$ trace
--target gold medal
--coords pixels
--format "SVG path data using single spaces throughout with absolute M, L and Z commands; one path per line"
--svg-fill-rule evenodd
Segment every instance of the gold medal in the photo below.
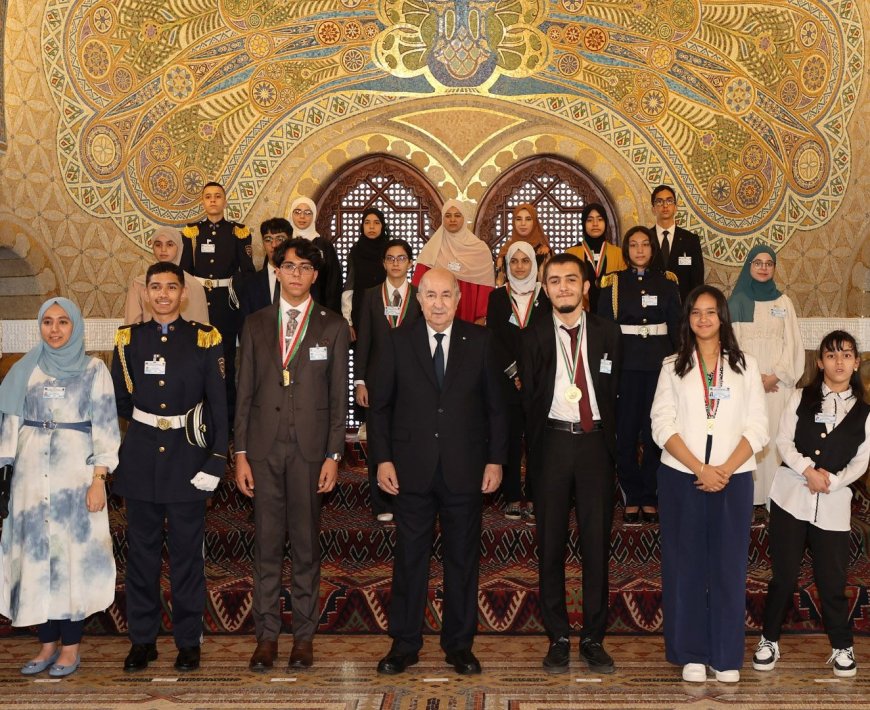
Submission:
M 573 384 L 566 388 L 564 395 L 566 400 L 571 403 L 576 403 L 581 400 L 583 395 L 581 389 L 574 384 Z
M 283 386 L 286 386 L 285 387 L 290 385 L 290 374 L 289 370 L 285 369 L 282 372 L 283 382 Z
M 708 433 L 712 433 L 714 429 L 715 419 L 711 418 L 707 418 L 707 431 Z

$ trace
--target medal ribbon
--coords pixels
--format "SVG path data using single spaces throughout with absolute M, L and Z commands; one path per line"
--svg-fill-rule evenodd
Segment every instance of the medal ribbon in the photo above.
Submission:
M 283 309 L 279 308 L 278 330 L 280 355 L 282 359 L 282 366 L 285 371 L 296 354 L 306 333 L 311 315 L 313 303 L 313 299 L 309 299 L 309 303 L 301 321 L 285 354 L 283 345 L 284 341 L 284 335 L 282 323 Z
M 569 360 L 567 350 L 561 337 L 558 338 L 562 357 L 570 378 L 571 383 L 575 384 L 576 380 L 575 375 L 578 366 L 581 350 L 583 330 L 585 323 L 585 319 L 581 319 L 581 321 L 577 335 L 576 345 L 576 349 L 572 354 L 572 358 Z M 571 361 L 573 359 L 573 366 Z
M 714 369 L 712 386 L 709 382 L 709 374 L 699 350 L 696 347 L 696 355 L 699 361 L 704 390 L 705 406 L 708 421 L 715 418 L 720 400 L 710 398 L 710 389 L 721 385 L 723 378 L 724 359 L 722 357 L 721 348 L 717 360 L 717 369 Z
M 391 328 L 396 328 L 402 323 L 406 315 L 409 305 L 410 288 L 407 288 L 400 307 L 400 316 L 386 316 Z M 385 308 L 393 305 L 389 302 L 386 282 L 385 280 L 382 286 L 382 297 Z
M 534 292 L 532 292 L 526 311 L 525 316 L 521 318 L 519 311 L 519 307 L 511 292 L 510 285 L 506 283 L 505 287 L 511 303 L 511 307 L 520 329 L 524 329 L 527 325 L 534 305 Z
M 598 257 L 597 262 L 594 257 L 594 253 L 590 250 L 585 240 L 583 242 L 584 250 L 587 256 L 588 261 L 592 264 L 596 279 L 598 278 L 603 267 L 605 260 L 604 254 L 607 242 L 603 241 Z

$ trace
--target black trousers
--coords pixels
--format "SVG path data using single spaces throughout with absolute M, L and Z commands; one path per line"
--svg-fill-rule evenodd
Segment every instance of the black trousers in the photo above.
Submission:
M 625 497 L 625 506 L 657 506 L 657 473 L 660 462 L 661 450 L 652 439 L 650 413 L 659 375 L 658 371 L 623 370 L 620 377 L 617 413 L 617 439 L 619 443 L 617 454 L 617 466 L 619 483 Z M 638 462 L 638 441 L 643 445 L 642 459 Z
M 169 554 L 172 601 L 172 615 L 173 635 L 178 648 L 201 645 L 206 594 L 203 541 L 205 524 L 206 500 L 161 504 L 127 498 L 126 503 L 129 547 L 126 572 L 127 618 L 130 639 L 133 644 L 154 643 L 159 631 L 162 614 L 161 575 L 164 520 L 168 522 L 167 539 Z
M 231 308 L 228 299 L 229 290 L 225 288 L 216 288 L 206 292 L 210 324 L 218 329 L 222 338 L 222 345 L 225 363 L 225 380 L 227 399 L 228 418 L 231 432 L 233 427 L 236 396 L 236 342 L 239 329 L 239 312 Z
M 503 497 L 506 502 L 517 502 L 524 499 L 533 500 L 534 463 L 531 456 L 527 456 L 525 485 L 523 486 L 521 467 L 525 436 L 525 418 L 519 393 L 511 382 L 505 398 L 509 415 L 508 463 L 503 469 L 503 478 L 501 488 Z
M 832 647 L 839 649 L 852 647 L 853 640 L 848 601 L 845 594 L 849 559 L 849 531 L 825 531 L 806 521 L 798 520 L 771 500 L 768 538 L 772 565 L 772 576 L 768 586 L 764 612 L 763 635 L 771 641 L 779 641 L 781 628 L 788 610 L 791 606 L 805 548 L 808 544 L 812 555 L 814 580 L 819 592 L 823 622 Z
M 569 516 L 573 498 L 580 539 L 582 567 L 583 619 L 581 638 L 602 642 L 607 626 L 609 588 L 608 569 L 613 508 L 614 462 L 607 448 L 603 432 L 599 431 L 578 435 L 546 428 L 543 435 L 540 467 L 535 484 L 535 506 L 539 561 L 539 586 L 543 620 L 546 632 L 552 641 L 569 636 L 570 628 L 566 600 L 565 557 L 569 530 Z
M 394 502 L 394 511 L 397 533 L 389 614 L 389 634 L 393 640 L 393 648 L 399 653 L 416 652 L 423 646 L 422 635 L 436 518 L 440 520 L 443 561 L 443 617 L 440 644 L 447 653 L 472 648 L 477 625 L 482 495 L 479 491 L 471 494 L 452 493 L 447 487 L 439 463 L 431 490 L 423 493 L 408 493 L 401 489 Z

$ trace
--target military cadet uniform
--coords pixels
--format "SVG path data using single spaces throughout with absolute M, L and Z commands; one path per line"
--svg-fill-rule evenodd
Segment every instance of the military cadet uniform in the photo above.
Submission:
M 126 573 L 127 619 L 132 644 L 153 644 L 159 631 L 162 608 L 159 583 L 161 568 L 164 520 L 168 520 L 167 538 L 171 569 L 173 632 L 178 649 L 200 646 L 206 593 L 203 548 L 206 500 L 212 493 L 195 488 L 190 480 L 200 471 L 222 478 L 226 470 L 227 426 L 223 356 L 220 333 L 212 327 L 179 319 L 165 326 L 155 321 L 123 326 L 117 331 L 112 373 L 119 416 L 131 421 L 119 453 L 120 462 L 114 474 L 113 491 L 126 499 L 129 548 Z M 211 411 L 213 441 L 208 449 L 190 443 L 191 432 L 184 428 L 185 414 L 205 399 Z
M 235 402 L 235 360 L 237 335 L 240 327 L 239 306 L 239 297 L 246 285 L 247 280 L 255 273 L 252 257 L 252 242 L 250 230 L 241 224 L 223 219 L 217 223 L 205 218 L 198 222 L 187 225 L 182 231 L 182 252 L 180 267 L 193 276 L 205 287 L 210 323 L 217 327 L 222 336 L 226 370 L 225 382 L 229 421 L 231 426 Z
M 657 489 L 656 480 L 661 451 L 652 440 L 650 412 L 663 359 L 674 352 L 678 347 L 681 307 L 676 275 L 648 269 L 641 273 L 630 267 L 626 270 L 608 274 L 602 278 L 598 307 L 598 314 L 617 323 L 622 331 L 623 358 L 617 409 L 617 466 L 619 482 L 624 494 L 626 506 L 640 506 L 657 507 Z M 638 465 L 637 446 L 638 439 L 643 445 L 643 460 Z

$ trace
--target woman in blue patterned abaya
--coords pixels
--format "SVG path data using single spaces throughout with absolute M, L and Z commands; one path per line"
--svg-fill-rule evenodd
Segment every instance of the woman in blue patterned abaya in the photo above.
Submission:
M 4 522 L 0 544 L 0 611 L 16 628 L 37 625 L 41 651 L 20 669 L 24 675 L 34 675 L 47 669 L 52 677 L 63 677 L 77 670 L 80 662 L 79 646 L 86 617 L 107 608 L 114 599 L 116 571 L 106 507 L 105 477 L 118 463 L 119 434 L 113 384 L 104 362 L 85 354 L 84 323 L 79 308 L 65 297 L 46 300 L 38 312 L 41 341 L 14 365 L 0 387 L 0 410 L 4 416 L 0 433 L 0 466 L 13 466 L 8 517 Z

